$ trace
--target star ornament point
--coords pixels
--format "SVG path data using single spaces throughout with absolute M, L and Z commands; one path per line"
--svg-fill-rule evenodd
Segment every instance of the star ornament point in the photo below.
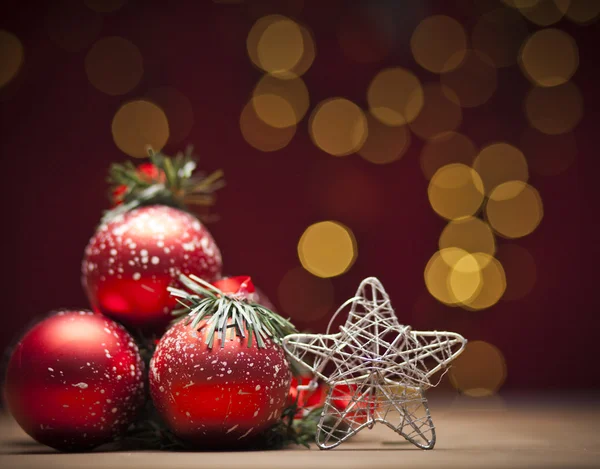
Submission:
M 362 281 L 355 296 L 340 307 L 330 322 L 330 326 L 338 313 L 350 306 L 347 320 L 336 334 L 291 334 L 283 340 L 284 349 L 293 360 L 329 385 L 329 390 L 317 428 L 316 443 L 322 449 L 334 448 L 365 428 L 371 428 L 378 422 L 386 425 L 412 443 L 422 449 L 432 449 L 436 441 L 435 430 L 424 393 L 426 389 L 437 384 L 431 381 L 432 376 L 447 368 L 450 362 L 461 353 L 467 342 L 461 335 L 450 332 L 426 331 L 413 331 L 411 327 L 399 323 L 388 296 L 379 280 L 372 276 Z

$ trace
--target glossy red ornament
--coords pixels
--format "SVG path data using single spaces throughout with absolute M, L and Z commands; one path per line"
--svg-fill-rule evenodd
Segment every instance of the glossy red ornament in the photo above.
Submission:
M 221 254 L 211 235 L 202 223 L 190 214 L 168 206 L 154 205 L 132 210 L 101 226 L 88 244 L 82 266 L 83 281 L 90 303 L 95 310 L 132 327 L 160 332 L 172 319 L 171 312 L 177 304 L 165 289 L 169 286 L 179 286 L 178 278 L 181 273 L 188 275 L 193 274 L 207 281 L 213 281 L 220 275 L 222 266 Z
M 138 349 L 129 333 L 120 325 L 101 315 L 86 311 L 64 311 L 51 316 L 35 325 L 20 341 L 13 351 L 7 369 L 5 388 L 5 398 L 8 408 L 23 430 L 39 442 L 60 450 L 86 450 L 110 441 L 123 433 L 132 422 L 144 399 L 143 365 Z
M 247 338 L 235 337 L 226 341 L 222 349 L 220 339 L 215 339 L 212 349 L 205 344 L 208 327 L 202 321 L 196 331 L 184 321 L 180 321 L 167 331 L 160 341 L 151 361 L 149 377 L 151 395 L 157 409 L 171 430 L 181 439 L 202 447 L 246 445 L 262 432 L 277 422 L 284 408 L 289 390 L 291 375 L 283 350 L 280 346 L 267 339 L 265 348 L 258 348 L 255 339 L 249 348 Z

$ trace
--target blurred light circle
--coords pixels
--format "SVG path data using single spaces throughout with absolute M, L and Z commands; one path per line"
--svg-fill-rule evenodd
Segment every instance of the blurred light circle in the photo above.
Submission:
M 531 186 L 521 181 L 509 181 L 497 186 L 491 193 L 485 209 L 488 222 L 496 232 L 507 238 L 518 238 L 529 234 L 534 231 L 541 221 L 543 216 L 543 207 L 541 198 L 537 190 Z
M 322 221 L 309 226 L 302 235 L 298 244 L 298 256 L 303 267 L 312 274 L 324 278 L 337 276 L 346 272 L 355 262 L 357 255 L 357 245 L 352 231 L 340 223 L 332 221 Z
M 367 120 L 362 110 L 355 103 L 343 98 L 331 98 L 318 104 L 312 113 L 309 122 L 309 129 L 311 138 L 315 145 L 325 152 L 335 156 L 344 156 L 358 151 L 364 143 L 368 134 Z
M 270 75 L 264 75 L 259 81 L 253 92 L 253 98 L 252 102 L 256 113 L 264 122 L 274 127 L 286 127 L 296 124 L 303 118 L 307 111 L 309 106 L 309 95 L 308 90 L 304 82 L 301 78 L 288 79 L 282 79 L 274 77 Z M 291 107 L 292 113 L 288 112 Z M 261 98 L 264 96 L 268 98 Z
M 85 4 L 90 8 L 95 11 L 101 13 L 110 13 L 115 11 L 121 8 L 126 2 L 126 0 L 85 0 Z
M 96 42 L 86 55 L 85 62 L 85 68 L 88 78 L 94 87 L 107 94 L 115 96 L 125 94 L 134 89 L 141 80 L 143 73 L 143 61 L 139 49 L 132 43 L 126 39 L 117 36 L 103 38 Z
M 462 121 L 462 113 L 458 96 L 450 89 L 442 85 L 431 83 L 423 86 L 423 106 L 420 112 L 413 121 L 409 123 L 411 130 L 420 137 L 424 139 L 429 139 L 443 132 L 456 130 L 460 125 Z
M 240 128 L 242 135 L 248 144 L 261 151 L 268 152 L 279 150 L 283 148 L 289 144 L 296 132 L 296 125 L 287 127 L 277 128 L 270 126 L 257 116 L 252 100 L 246 104 L 241 113 L 240 118 Z
M 175 87 L 168 86 L 161 87 L 150 89 L 146 95 L 149 99 L 160 107 L 166 114 L 169 124 L 169 143 L 180 143 L 189 135 L 194 123 L 194 118 L 193 107 L 189 99 Z
M 499 142 L 484 147 L 477 156 L 473 163 L 473 167 L 481 177 L 486 195 L 488 195 L 499 185 L 505 182 L 512 181 L 520 181 L 527 182 L 529 175 L 527 161 L 523 153 L 515 147 L 507 143 Z
M 489 100 L 494 93 L 497 87 L 497 74 L 496 69 L 491 60 L 480 52 L 476 51 L 470 50 L 457 68 L 442 75 L 441 79 L 441 83 L 453 91 L 458 98 L 458 105 L 468 108 L 480 106 Z
M 327 315 L 332 309 L 334 301 L 334 289 L 330 279 L 316 277 L 301 267 L 296 267 L 287 272 L 282 278 L 278 288 L 278 297 L 282 310 L 282 314 L 290 316 L 294 321 L 298 321 L 304 323 L 312 322 L 320 319 Z
M 527 128 L 521 136 L 521 146 L 527 155 L 529 166 L 533 172 L 545 176 L 555 176 L 565 171 L 572 165 L 576 158 L 577 152 L 577 143 L 573 133 L 566 133 L 554 135 L 546 134 L 532 128 Z
M 531 292 L 535 284 L 537 275 L 537 270 L 535 260 L 529 251 L 520 245 L 503 243 L 498 250 L 497 257 L 504 267 L 507 279 L 507 287 L 502 299 L 511 301 L 521 299 Z
M 577 23 L 584 24 L 590 23 L 597 19 L 600 14 L 600 2 L 587 0 L 555 0 L 557 7 L 565 14 L 568 19 Z
M 444 218 L 453 220 L 471 216 L 477 212 L 483 203 L 483 183 L 477 172 L 470 167 L 459 163 L 453 163 L 440 168 L 431 179 L 428 189 L 428 195 L 430 203 L 435 212 Z
M 133 157 L 148 157 L 148 145 L 156 151 L 160 151 L 166 143 L 169 137 L 169 127 L 168 120 L 163 110 L 155 104 L 146 100 L 135 100 L 126 103 L 117 111 L 112 121 L 112 133 L 115 144 L 125 153 Z
M 478 341 L 470 341 L 460 356 L 454 361 L 449 373 L 450 380 L 455 389 L 461 393 L 473 397 L 485 397 L 495 394 L 500 388 L 505 381 L 507 372 L 504 356 L 498 348 L 486 342 L 477 340 Z
M 477 150 L 474 143 L 470 139 L 464 135 L 453 131 L 447 131 L 439 134 L 427 141 L 423 147 L 420 157 L 421 167 L 426 178 L 430 180 L 437 170 L 446 165 L 452 163 L 462 163 L 468 166 L 472 165 L 473 161 L 477 154 Z
M 304 44 L 306 39 L 308 44 L 307 58 L 314 57 L 314 45 L 311 37 L 307 30 L 303 30 L 296 22 L 282 15 L 269 15 L 257 20 L 250 31 L 247 40 L 247 50 L 250 58 L 255 65 L 268 73 L 284 78 L 290 74 L 297 76 L 305 72 L 295 69 L 295 67 L 308 68 L 313 61 L 301 63 L 305 54 Z
M 50 2 L 51 6 L 46 18 L 46 28 L 49 36 L 54 43 L 65 50 L 72 52 L 78 52 L 90 46 L 94 40 L 100 33 L 102 29 L 102 16 L 93 11 L 85 6 L 83 2 L 63 1 Z
M 455 298 L 457 303 L 464 304 L 471 301 L 474 297 L 479 296 L 482 286 L 482 269 L 475 255 L 466 254 L 455 262 L 450 272 L 448 280 L 448 284 L 452 297 Z
M 475 294 L 462 302 L 463 306 L 469 309 L 476 310 L 480 310 L 488 308 L 496 304 L 502 297 L 506 289 L 506 276 L 503 267 L 497 259 L 486 253 L 479 252 L 472 255 L 475 259 L 480 279 L 479 287 Z M 474 263 L 464 263 L 464 261 L 455 266 L 454 270 L 460 272 L 464 276 L 463 270 L 469 272 Z
M 425 267 L 424 278 L 427 289 L 431 295 L 439 301 L 447 305 L 457 305 L 459 301 L 454 294 L 450 284 L 450 277 L 455 266 L 460 260 L 470 255 L 465 251 L 456 247 L 449 247 L 436 252 L 430 259 Z M 472 275 L 470 281 L 477 280 Z
M 388 164 L 401 158 L 410 146 L 410 133 L 406 126 L 392 127 L 385 125 L 371 115 L 367 115 L 368 137 L 358 152 L 364 159 L 372 163 L 379 164 Z
M 484 253 L 490 255 L 494 255 L 496 248 L 495 238 L 491 229 L 487 223 L 476 217 L 467 217 L 462 219 L 452 221 L 448 223 L 442 232 L 439 241 L 439 247 L 442 253 L 444 249 L 453 247 L 461 249 L 467 253 L 471 254 L 478 253 Z
M 383 123 L 392 126 L 400 126 L 412 121 L 417 117 L 423 106 L 423 91 L 420 82 L 416 76 L 408 70 L 399 67 L 385 69 L 378 73 L 373 79 L 369 85 L 367 93 L 367 99 L 371 114 Z
M 521 14 L 527 18 L 531 22 L 540 26 L 549 26 L 563 19 L 564 13 L 557 5 L 556 0 L 537 0 L 534 5 L 527 7 L 521 7 L 520 10 Z
M 459 22 L 447 16 L 441 15 L 426 17 L 416 28 L 412 35 L 410 43 L 412 52 L 415 59 L 423 68 L 435 73 L 442 73 L 447 72 L 457 67 L 465 57 L 467 46 L 467 38 L 463 27 Z
M 344 55 L 350 59 L 360 63 L 374 63 L 383 60 L 389 53 L 391 46 L 389 38 L 382 29 L 378 23 L 369 15 L 365 15 L 362 10 L 357 10 L 343 16 L 340 20 L 337 30 L 337 35 L 338 41 Z
M 574 74 L 579 64 L 579 55 L 577 46 L 573 38 L 569 34 L 557 29 L 550 28 L 537 31 L 528 38 L 521 51 L 519 63 L 525 75 L 535 84 L 546 87 L 559 85 L 568 82 Z M 547 53 L 552 50 L 552 54 Z
M 569 132 L 575 128 L 581 120 L 583 113 L 583 99 L 577 86 L 570 81 L 565 84 L 549 88 L 535 87 L 531 89 L 526 98 L 525 103 L 525 112 L 531 126 L 546 134 L 560 134 Z
M 4 86 L 12 80 L 18 73 L 23 63 L 24 57 L 24 50 L 21 41 L 13 34 L 4 30 L 0 30 L 0 62 L 2 66 L 0 69 L 0 87 Z
M 527 23 L 523 19 L 519 12 L 509 9 L 501 8 L 489 12 L 481 16 L 474 28 L 472 34 L 472 45 L 473 49 L 480 51 L 488 57 L 497 68 L 510 66 L 516 63 L 519 51 L 523 41 L 528 33 Z
M 279 95 L 271 94 L 261 94 L 252 98 L 251 101 L 257 116 L 267 124 L 276 128 L 283 128 L 293 126 L 297 123 L 297 116 L 291 104 L 284 98 Z

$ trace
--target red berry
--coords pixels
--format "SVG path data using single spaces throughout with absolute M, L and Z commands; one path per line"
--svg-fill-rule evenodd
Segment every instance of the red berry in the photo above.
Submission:
M 250 276 L 235 276 L 231 277 L 225 277 L 211 283 L 220 290 L 225 293 L 231 294 L 232 293 L 246 299 L 251 302 L 259 304 L 274 312 L 275 310 L 274 306 L 267 296 L 253 284 Z
M 202 321 L 197 331 L 183 320 L 174 325 L 162 338 L 151 361 L 149 377 L 151 394 L 156 407 L 172 431 L 182 439 L 200 446 L 243 445 L 277 422 L 286 403 L 291 376 L 282 348 L 267 339 L 265 348 L 259 348 L 255 339 L 249 348 L 247 338 L 236 337 L 226 341 L 222 349 L 220 339 L 216 339 L 211 349 L 206 344 L 207 326 Z
M 85 450 L 110 441 L 123 433 L 132 422 L 143 401 L 143 364 L 134 341 L 122 326 L 101 315 L 86 311 L 64 311 L 51 316 L 34 326 L 20 341 L 12 353 L 7 369 L 5 395 L 8 408 L 25 432 L 41 443 L 60 450 Z
M 192 274 L 211 282 L 220 275 L 222 265 L 221 254 L 211 235 L 201 222 L 190 214 L 168 206 L 154 205 L 132 210 L 101 226 L 88 244 L 82 266 L 83 280 L 90 302 L 94 309 L 130 326 L 158 331 L 164 328 L 172 318 L 171 312 L 177 304 L 165 289 L 169 286 L 180 286 L 178 278 L 181 273 L 188 275 Z

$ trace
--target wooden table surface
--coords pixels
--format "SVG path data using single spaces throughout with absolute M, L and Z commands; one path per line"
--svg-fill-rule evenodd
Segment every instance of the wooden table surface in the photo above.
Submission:
M 481 399 L 459 398 L 453 401 L 430 401 L 432 415 L 437 433 L 436 449 L 423 451 L 407 443 L 383 425 L 377 425 L 371 430 L 365 429 L 351 441 L 333 450 L 321 452 L 314 444 L 311 450 L 295 447 L 280 451 L 230 452 L 115 452 L 97 451 L 85 454 L 62 454 L 34 442 L 7 416 L 0 418 L 0 467 L 4 469 L 31 468 L 166 468 L 170 469 L 187 468 L 303 469 L 318 468 L 441 468 L 519 468 L 550 468 L 600 467 L 600 400 L 589 396 L 558 400 L 539 397 L 503 399 L 497 397 Z

